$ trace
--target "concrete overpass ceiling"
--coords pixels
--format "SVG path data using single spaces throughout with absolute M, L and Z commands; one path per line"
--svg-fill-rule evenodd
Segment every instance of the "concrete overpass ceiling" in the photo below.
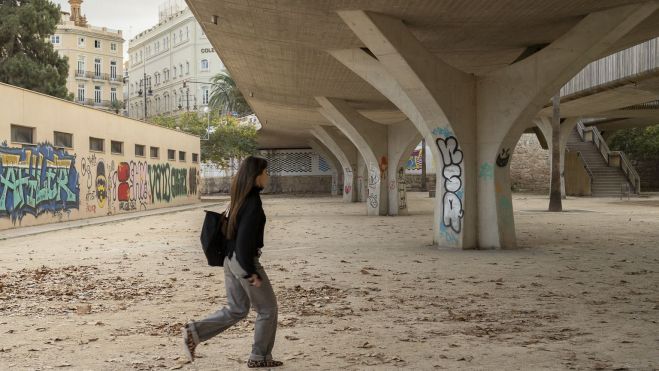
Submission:
M 458 69 L 475 74 L 484 74 L 512 63 L 531 45 L 550 43 L 561 36 L 589 13 L 613 7 L 645 2 L 641 0 L 587 0 L 577 1 L 555 0 L 377 0 L 311 1 L 281 0 L 245 0 L 241 1 L 187 0 L 211 42 L 262 122 L 268 122 L 265 134 L 276 128 L 290 134 L 302 130 L 299 146 L 307 146 L 307 127 L 327 121 L 315 112 L 315 96 L 337 97 L 347 100 L 364 115 L 378 122 L 391 123 L 405 119 L 398 110 L 383 108 L 388 102 L 380 93 L 333 58 L 326 51 L 336 49 L 360 48 L 364 46 L 337 14 L 337 10 L 360 9 L 386 14 L 402 19 L 416 36 L 430 51 Z M 612 45 L 610 53 L 656 36 L 656 25 L 659 21 L 659 14 L 654 14 L 618 43 Z M 217 25 L 210 20 L 214 14 L 220 18 Z

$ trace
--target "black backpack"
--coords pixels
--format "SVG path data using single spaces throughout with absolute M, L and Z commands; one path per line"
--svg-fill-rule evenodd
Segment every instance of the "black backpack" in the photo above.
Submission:
M 223 266 L 223 262 L 226 254 L 226 232 L 228 224 L 228 210 L 221 213 L 213 212 L 215 211 L 204 210 L 206 213 L 200 237 L 202 248 L 207 259 L 209 266 Z

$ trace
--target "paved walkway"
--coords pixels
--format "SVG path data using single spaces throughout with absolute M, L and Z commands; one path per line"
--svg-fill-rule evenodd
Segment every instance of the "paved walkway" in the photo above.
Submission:
M 229 196 L 212 196 L 207 198 L 203 198 L 201 203 L 196 204 L 156 209 L 145 211 L 131 213 L 119 214 L 108 216 L 77 220 L 48 224 L 4 230 L 0 231 L 0 241 L 15 238 L 28 236 L 55 231 L 69 229 L 80 228 L 93 225 L 99 225 L 141 218 L 147 216 L 160 215 L 185 211 L 200 208 L 211 207 L 225 202 L 229 200 Z

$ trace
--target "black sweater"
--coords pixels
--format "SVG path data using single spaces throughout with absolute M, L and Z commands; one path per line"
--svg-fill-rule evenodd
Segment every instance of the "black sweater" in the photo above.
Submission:
M 244 278 L 249 278 L 253 274 L 257 274 L 254 259 L 258 254 L 258 250 L 263 247 L 263 240 L 266 217 L 262 207 L 262 203 L 260 197 L 261 188 L 255 186 L 247 196 L 237 215 L 237 230 L 234 239 L 227 241 L 227 255 L 230 259 L 235 252 L 238 262 L 247 274 Z

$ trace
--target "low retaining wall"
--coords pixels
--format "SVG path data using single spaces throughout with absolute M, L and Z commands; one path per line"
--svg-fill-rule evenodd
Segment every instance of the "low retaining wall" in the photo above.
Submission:
M 262 192 L 267 193 L 303 193 L 320 194 L 331 193 L 332 189 L 332 176 L 279 176 L 275 177 L 271 177 L 269 186 Z M 202 194 L 225 193 L 229 193 L 231 177 L 202 177 L 200 187 Z M 337 184 L 338 189 L 343 189 L 342 184 Z

